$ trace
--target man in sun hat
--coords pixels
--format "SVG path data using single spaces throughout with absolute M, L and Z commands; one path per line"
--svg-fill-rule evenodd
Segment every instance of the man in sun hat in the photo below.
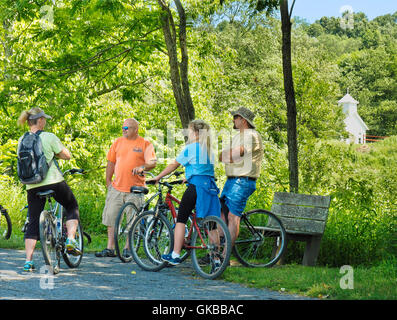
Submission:
M 232 245 L 233 245 L 238 236 L 241 215 L 245 208 L 248 198 L 256 190 L 256 181 L 260 175 L 261 164 L 263 157 L 263 146 L 261 136 L 255 129 L 255 125 L 253 121 L 255 116 L 252 111 L 241 106 L 238 110 L 231 112 L 234 124 L 233 128 L 239 131 L 232 139 L 231 145 L 222 151 L 219 156 L 219 160 L 225 164 L 225 172 L 227 176 L 227 180 L 224 186 L 221 196 L 222 212 L 228 222 L 228 227 L 231 235 Z

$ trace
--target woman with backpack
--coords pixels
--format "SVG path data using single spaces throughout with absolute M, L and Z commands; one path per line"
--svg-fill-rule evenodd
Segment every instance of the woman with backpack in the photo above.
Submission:
M 78 205 L 76 199 L 68 185 L 64 180 L 63 176 L 56 163 L 55 158 L 67 160 L 71 159 L 71 154 L 63 145 L 58 137 L 52 133 L 42 131 L 45 127 L 47 119 L 52 119 L 39 108 L 33 108 L 28 111 L 23 111 L 18 120 L 18 124 L 23 127 L 26 122 L 30 130 L 19 139 L 18 146 L 18 174 L 22 183 L 26 184 L 28 208 L 29 212 L 29 222 L 25 234 L 25 239 L 26 261 L 24 267 L 24 271 L 33 271 L 35 267 L 32 260 L 34 251 L 36 244 L 39 239 L 39 222 L 40 214 L 43 210 L 45 205 L 45 199 L 41 199 L 36 196 L 37 192 L 41 192 L 52 189 L 55 193 L 54 198 L 58 202 L 66 209 L 66 225 L 68 233 L 68 237 L 66 245 L 68 253 L 75 255 L 80 255 L 82 254 L 78 247 L 75 237 L 76 230 L 78 225 L 79 213 Z M 23 162 L 31 153 L 36 155 L 41 152 L 41 156 L 44 160 L 36 164 L 38 170 L 29 167 L 36 157 Z M 21 157 L 22 151 L 27 156 Z M 30 143 L 25 142 L 30 138 Z M 27 150 L 30 148 L 35 150 Z

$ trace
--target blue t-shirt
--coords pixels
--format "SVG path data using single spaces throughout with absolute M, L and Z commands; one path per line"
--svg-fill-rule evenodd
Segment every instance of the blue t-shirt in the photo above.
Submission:
M 211 154 L 211 160 L 205 148 L 201 147 L 197 141 L 196 143 L 192 143 L 186 146 L 181 153 L 177 156 L 176 161 L 185 167 L 185 176 L 188 181 L 193 176 L 197 175 L 201 175 L 214 176 L 213 156 Z

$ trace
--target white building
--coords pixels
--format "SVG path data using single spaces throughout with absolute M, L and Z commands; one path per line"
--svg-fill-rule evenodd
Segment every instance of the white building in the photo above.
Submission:
M 357 105 L 359 102 L 354 99 L 348 92 L 343 98 L 338 101 L 339 104 L 342 104 L 343 110 L 346 115 L 346 117 L 344 121 L 346 125 L 346 130 L 349 134 L 349 138 L 346 139 L 346 143 L 350 143 L 352 142 L 358 144 L 364 144 L 365 142 L 366 131 L 369 129 L 357 112 Z

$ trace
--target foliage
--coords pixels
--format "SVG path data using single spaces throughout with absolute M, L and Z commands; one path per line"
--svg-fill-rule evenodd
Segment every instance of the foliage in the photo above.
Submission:
M 53 8 L 54 20 L 44 24 L 44 17 L 40 10 L 46 1 L 5 1 L 0 2 L 0 16 L 2 20 L 0 62 L 0 139 L 1 203 L 7 204 L 17 228 L 22 226 L 24 213 L 19 211 L 26 201 L 25 193 L 16 176 L 16 146 L 18 139 L 27 128 L 16 127 L 16 119 L 22 111 L 38 105 L 53 117 L 47 124 L 47 130 L 55 133 L 72 153 L 72 161 L 60 161 L 61 168 L 81 167 L 87 170 L 87 175 L 69 181 L 78 199 L 84 227 L 91 233 L 104 234 L 101 216 L 106 194 L 104 170 L 107 152 L 113 140 L 120 135 L 123 118 L 136 117 L 140 123 L 140 134 L 152 141 L 161 160 L 154 172 L 159 172 L 180 149 L 185 141 L 179 131 L 174 145 L 168 131 L 182 128 L 175 104 L 164 40 L 161 34 L 157 1 L 61 1 Z M 369 146 L 369 151 L 339 142 L 340 137 L 345 136 L 342 111 L 337 102 L 347 90 L 359 101 L 359 113 L 375 135 L 396 136 L 397 125 L 396 84 L 396 14 L 382 16 L 370 21 L 362 14 L 355 14 L 355 30 L 342 30 L 337 18 L 324 18 L 312 24 L 302 23 L 295 17 L 292 33 L 292 61 L 296 93 L 301 193 L 331 194 L 332 201 L 319 259 L 320 264 L 338 266 L 342 264 L 371 264 L 395 254 L 397 183 L 395 174 L 397 141 L 395 136 Z M 214 147 L 218 152 L 233 132 L 230 111 L 244 105 L 255 112 L 257 129 L 263 137 L 265 157 L 257 190 L 249 200 L 247 210 L 257 207 L 270 209 L 274 191 L 288 191 L 288 178 L 286 114 L 281 57 L 281 27 L 278 19 L 256 10 L 248 2 L 228 1 L 195 1 L 184 1 L 188 20 L 189 84 L 197 118 L 205 119 L 211 124 L 216 136 Z M 302 244 L 293 244 L 288 260 L 299 262 L 302 256 Z M 221 189 L 225 180 L 223 164 L 216 163 L 217 183 Z M 175 194 L 181 196 L 182 188 Z

